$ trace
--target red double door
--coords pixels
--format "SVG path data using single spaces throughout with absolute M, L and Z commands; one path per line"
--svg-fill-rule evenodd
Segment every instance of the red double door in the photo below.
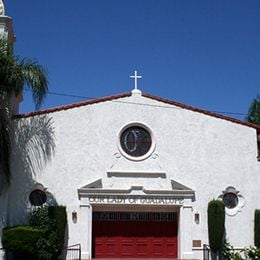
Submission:
M 121 221 L 93 220 L 93 257 L 98 258 L 177 258 L 177 221 Z

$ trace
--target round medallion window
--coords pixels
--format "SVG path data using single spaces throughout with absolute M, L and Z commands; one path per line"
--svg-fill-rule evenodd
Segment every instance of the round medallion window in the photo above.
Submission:
M 235 208 L 238 204 L 238 198 L 236 194 L 231 192 L 227 192 L 229 193 L 225 193 L 223 196 L 223 202 L 225 206 L 229 209 L 231 209 Z
M 29 198 L 30 203 L 34 206 L 42 206 L 47 200 L 47 196 L 45 192 L 39 189 L 36 189 L 34 190 L 30 193 Z
M 136 160 L 140 160 L 146 158 L 150 155 L 153 150 L 154 145 L 151 133 L 147 128 L 140 125 L 132 125 L 122 129 L 119 138 L 120 145 L 120 149 L 125 156 L 131 159 Z

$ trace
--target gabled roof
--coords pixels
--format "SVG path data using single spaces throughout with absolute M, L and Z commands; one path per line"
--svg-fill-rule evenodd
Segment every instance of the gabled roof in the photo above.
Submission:
M 24 114 L 19 114 L 14 116 L 14 118 L 24 118 L 31 117 L 37 115 L 47 114 L 60 111 L 66 110 L 79 107 L 84 106 L 95 104 L 108 101 L 112 101 L 118 99 L 127 97 L 131 96 L 131 93 L 124 93 L 122 94 L 112 95 L 110 96 L 99 98 L 89 100 L 75 103 L 57 107 L 51 108 L 45 110 L 41 110 Z
M 99 103 L 109 101 L 111 101 L 131 96 L 131 93 L 122 93 L 124 94 L 119 94 L 105 97 L 101 98 L 93 99 L 81 102 L 71 104 L 52 108 L 44 110 L 41 110 L 24 114 L 15 115 L 14 118 L 24 118 L 31 117 L 37 115 L 47 114 L 51 113 L 70 109 Z M 238 124 L 254 128 L 260 133 L 260 126 L 233 118 L 212 112 L 192 106 L 187 105 L 174 101 L 159 97 L 148 94 L 142 93 L 142 96 L 151 99 L 167 104 L 172 105 L 188 110 L 200 113 L 217 118 L 228 121 Z
M 161 102 L 179 107 L 185 109 L 200 113 L 228 121 L 239 124 L 254 128 L 258 130 L 260 133 L 260 126 L 258 125 L 243 121 L 233 118 L 219 114 L 202 109 L 192 106 L 187 105 L 177 102 L 162 98 L 148 94 L 142 94 L 142 96 Z

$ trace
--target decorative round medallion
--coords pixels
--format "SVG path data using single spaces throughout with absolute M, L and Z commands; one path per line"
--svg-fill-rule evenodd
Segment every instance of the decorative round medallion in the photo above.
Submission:
M 34 206 L 42 206 L 47 200 L 47 196 L 45 192 L 39 189 L 36 189 L 34 190 L 30 193 L 29 198 L 30 203 Z
M 225 193 L 223 196 L 223 202 L 225 206 L 229 209 L 231 209 L 235 208 L 238 204 L 238 197 L 235 193 L 231 192 L 227 192 L 229 193 Z
M 141 160 L 146 158 L 150 155 L 153 150 L 154 146 L 154 144 L 151 132 L 148 128 L 140 124 L 133 124 L 131 125 L 126 127 L 121 130 L 119 137 L 119 146 L 120 150 L 125 157 L 135 160 Z
M 236 188 L 232 186 L 228 186 L 225 190 L 222 191 L 222 195 L 221 193 L 218 197 L 219 200 L 222 200 L 225 206 L 225 211 L 227 215 L 231 216 L 235 216 L 238 212 L 242 211 L 242 208 L 245 206 L 246 202 L 245 198 L 244 197 Z

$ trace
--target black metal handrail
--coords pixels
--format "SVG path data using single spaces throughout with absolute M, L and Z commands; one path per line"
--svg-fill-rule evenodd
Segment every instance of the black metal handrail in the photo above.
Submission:
M 64 260 L 81 260 L 81 244 L 77 244 L 73 245 L 63 248 L 62 255 L 61 259 Z
M 210 246 L 206 244 L 203 244 L 203 260 L 208 260 L 212 259 Z M 231 250 L 230 248 L 230 252 L 233 253 L 239 253 L 243 258 L 244 260 L 245 258 L 245 249 L 243 248 L 233 248 L 233 246 Z
M 210 249 L 209 245 L 205 244 L 203 244 L 203 260 L 209 260 L 210 258 Z

